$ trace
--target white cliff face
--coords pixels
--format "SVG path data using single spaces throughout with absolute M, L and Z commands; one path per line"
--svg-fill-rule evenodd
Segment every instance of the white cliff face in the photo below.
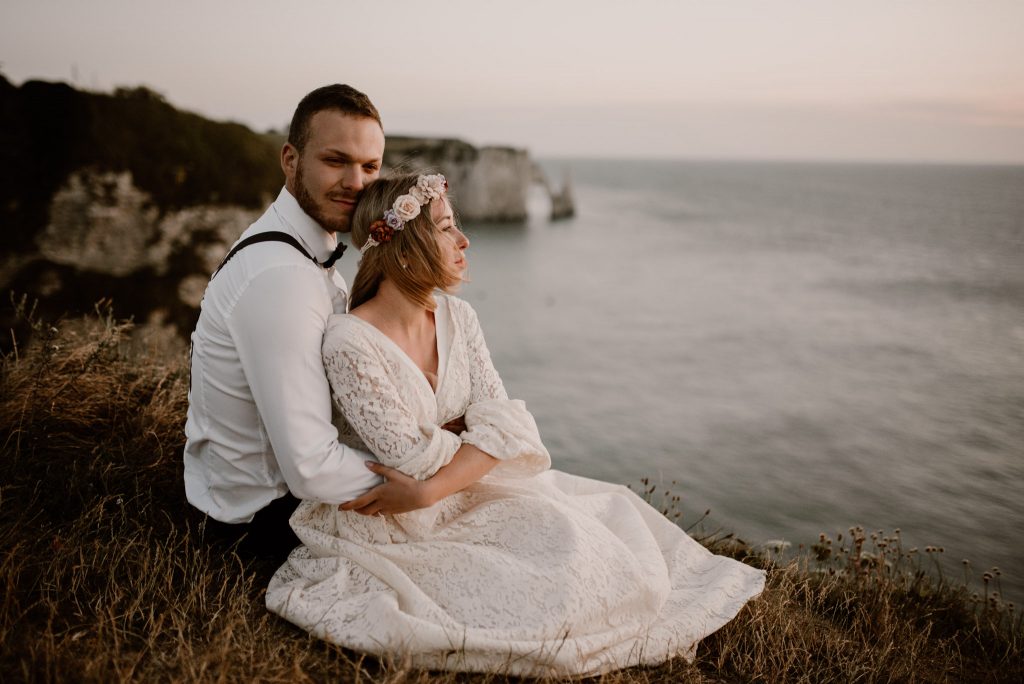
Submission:
M 171 256 L 190 250 L 199 263 L 198 270 L 206 280 L 218 266 L 230 247 L 247 227 L 260 217 L 265 209 L 250 209 L 234 206 L 197 205 L 168 213 L 158 222 L 158 239 L 147 251 L 148 260 L 158 274 L 166 274 Z M 202 234 L 205 238 L 197 242 L 196 236 Z M 267 197 L 266 205 L 272 201 Z
M 48 224 L 34 237 L 36 249 L 0 263 L 0 287 L 44 299 L 49 315 L 84 310 L 102 298 L 110 298 L 123 307 L 117 315 L 134 317 L 143 338 L 157 330 L 157 337 L 184 337 L 193 327 L 208 280 L 232 244 L 264 210 L 228 205 L 199 204 L 174 210 L 159 210 L 149 194 L 135 186 L 131 172 L 100 172 L 85 168 L 72 174 L 50 199 Z
M 172 259 L 187 252 L 186 262 L 206 278 L 216 268 L 227 249 L 248 225 L 258 218 L 260 211 L 230 206 L 199 205 L 161 214 L 153 205 L 148 194 L 136 188 L 130 172 L 97 172 L 84 170 L 72 174 L 51 200 L 49 223 L 36 239 L 41 257 L 52 262 L 112 276 L 125 276 L 147 268 L 159 276 L 167 275 L 172 268 Z M 197 304 L 196 297 L 189 295 L 183 302 Z M 190 292 L 195 288 L 183 288 Z
M 466 221 L 524 221 L 527 217 L 527 200 L 529 188 L 536 178 L 536 171 L 527 151 L 505 147 L 484 147 L 479 149 L 459 140 L 428 138 L 408 138 L 393 136 L 388 138 L 385 154 L 385 164 L 391 168 L 397 167 L 409 170 L 431 169 L 441 172 L 449 179 L 459 214 Z
M 460 168 L 462 178 L 453 188 L 460 215 L 469 220 L 512 221 L 524 221 L 527 217 L 527 199 L 532 177 L 532 163 L 525 151 L 506 148 L 487 147 L 479 150 L 479 154 L 473 163 Z
M 66 184 L 53 195 L 50 207 L 50 222 L 37 236 L 37 244 L 43 257 L 53 262 L 75 266 L 82 269 L 124 276 L 145 265 L 147 245 L 153 241 L 157 230 L 158 210 L 149 206 L 149 196 L 134 187 L 130 173 L 80 173 L 71 174 Z

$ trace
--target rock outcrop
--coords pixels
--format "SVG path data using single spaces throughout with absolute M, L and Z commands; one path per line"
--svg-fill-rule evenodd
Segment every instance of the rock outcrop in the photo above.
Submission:
M 542 169 L 536 165 L 535 170 L 535 180 L 544 187 L 551 201 L 550 218 L 554 221 L 569 218 L 575 215 L 575 204 L 573 196 L 571 179 L 567 170 L 565 173 L 561 189 L 553 186 Z
M 432 169 L 445 174 L 451 182 L 459 213 L 463 220 L 475 222 L 518 222 L 526 220 L 528 192 L 532 184 L 541 184 L 551 199 L 553 220 L 573 215 L 572 197 L 568 185 L 561 191 L 554 191 L 542 169 L 533 162 L 526 150 L 508 147 L 488 146 L 477 148 L 461 140 L 453 139 L 388 136 L 384 162 L 386 167 L 414 170 Z
M 132 173 L 85 169 L 72 173 L 66 184 L 58 189 L 50 203 L 47 223 L 35 236 L 35 250 L 19 253 L 6 273 L 0 268 L 0 286 L 13 292 L 26 294 L 40 300 L 40 312 L 49 317 L 63 313 L 89 310 L 98 299 L 112 298 L 117 316 L 132 316 L 140 323 L 154 323 L 184 336 L 192 329 L 209 275 L 216 267 L 232 242 L 263 212 L 261 208 L 206 204 L 161 211 L 155 206 L 152 196 L 134 185 Z
M 40 256 L 50 262 L 119 277 L 147 269 L 161 276 L 168 274 L 174 262 L 186 252 L 191 252 L 190 261 L 203 272 L 210 273 L 218 264 L 224 251 L 259 214 L 260 210 L 231 206 L 199 205 L 162 213 L 156 209 L 150 195 L 135 186 L 131 172 L 99 172 L 84 170 L 72 174 L 65 185 L 54 194 L 50 207 L 48 224 L 36 237 Z

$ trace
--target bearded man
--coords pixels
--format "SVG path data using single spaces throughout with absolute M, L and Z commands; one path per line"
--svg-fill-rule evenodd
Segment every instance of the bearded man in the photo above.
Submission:
M 184 454 L 184 478 L 187 500 L 206 515 L 206 529 L 229 539 L 242 539 L 242 548 L 253 555 L 282 559 L 298 542 L 286 522 L 300 499 L 342 504 L 378 487 L 394 512 L 416 508 L 415 481 L 376 463 L 372 456 L 339 443 L 337 430 L 332 423 L 329 389 L 321 358 L 321 343 L 329 316 L 347 310 L 347 286 L 333 264 L 345 247 L 338 245 L 338 233 L 348 232 L 354 206 L 364 186 L 380 175 L 385 140 L 379 113 L 367 96 L 350 86 L 335 84 L 312 91 L 298 104 L 280 157 L 286 184 L 266 213 L 245 231 L 209 282 L 192 339 L 192 372 Z

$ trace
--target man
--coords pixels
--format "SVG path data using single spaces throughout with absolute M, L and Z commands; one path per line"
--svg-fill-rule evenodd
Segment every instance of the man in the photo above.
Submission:
M 299 497 L 340 504 L 376 488 L 375 500 L 387 499 L 391 511 L 419 507 L 414 481 L 375 462 L 371 455 L 341 445 L 332 422 L 329 389 L 321 359 L 321 341 L 329 315 L 347 311 L 346 284 L 333 267 L 338 232 L 347 232 L 354 205 L 364 185 L 379 176 L 385 141 L 379 114 L 365 94 L 345 85 L 330 85 L 309 93 L 297 106 L 281 156 L 286 185 L 266 213 L 246 230 L 207 288 L 192 341 L 192 380 L 185 431 L 184 478 L 188 502 L 209 516 L 208 526 L 228 535 L 248 533 L 246 543 L 255 555 L 281 556 L 298 543 L 286 522 Z

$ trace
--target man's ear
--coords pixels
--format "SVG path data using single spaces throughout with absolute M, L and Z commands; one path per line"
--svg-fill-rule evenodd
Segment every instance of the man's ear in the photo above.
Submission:
M 286 142 L 281 149 L 280 161 L 282 170 L 286 178 L 287 184 L 289 187 L 293 184 L 299 159 L 299 152 L 290 142 Z

